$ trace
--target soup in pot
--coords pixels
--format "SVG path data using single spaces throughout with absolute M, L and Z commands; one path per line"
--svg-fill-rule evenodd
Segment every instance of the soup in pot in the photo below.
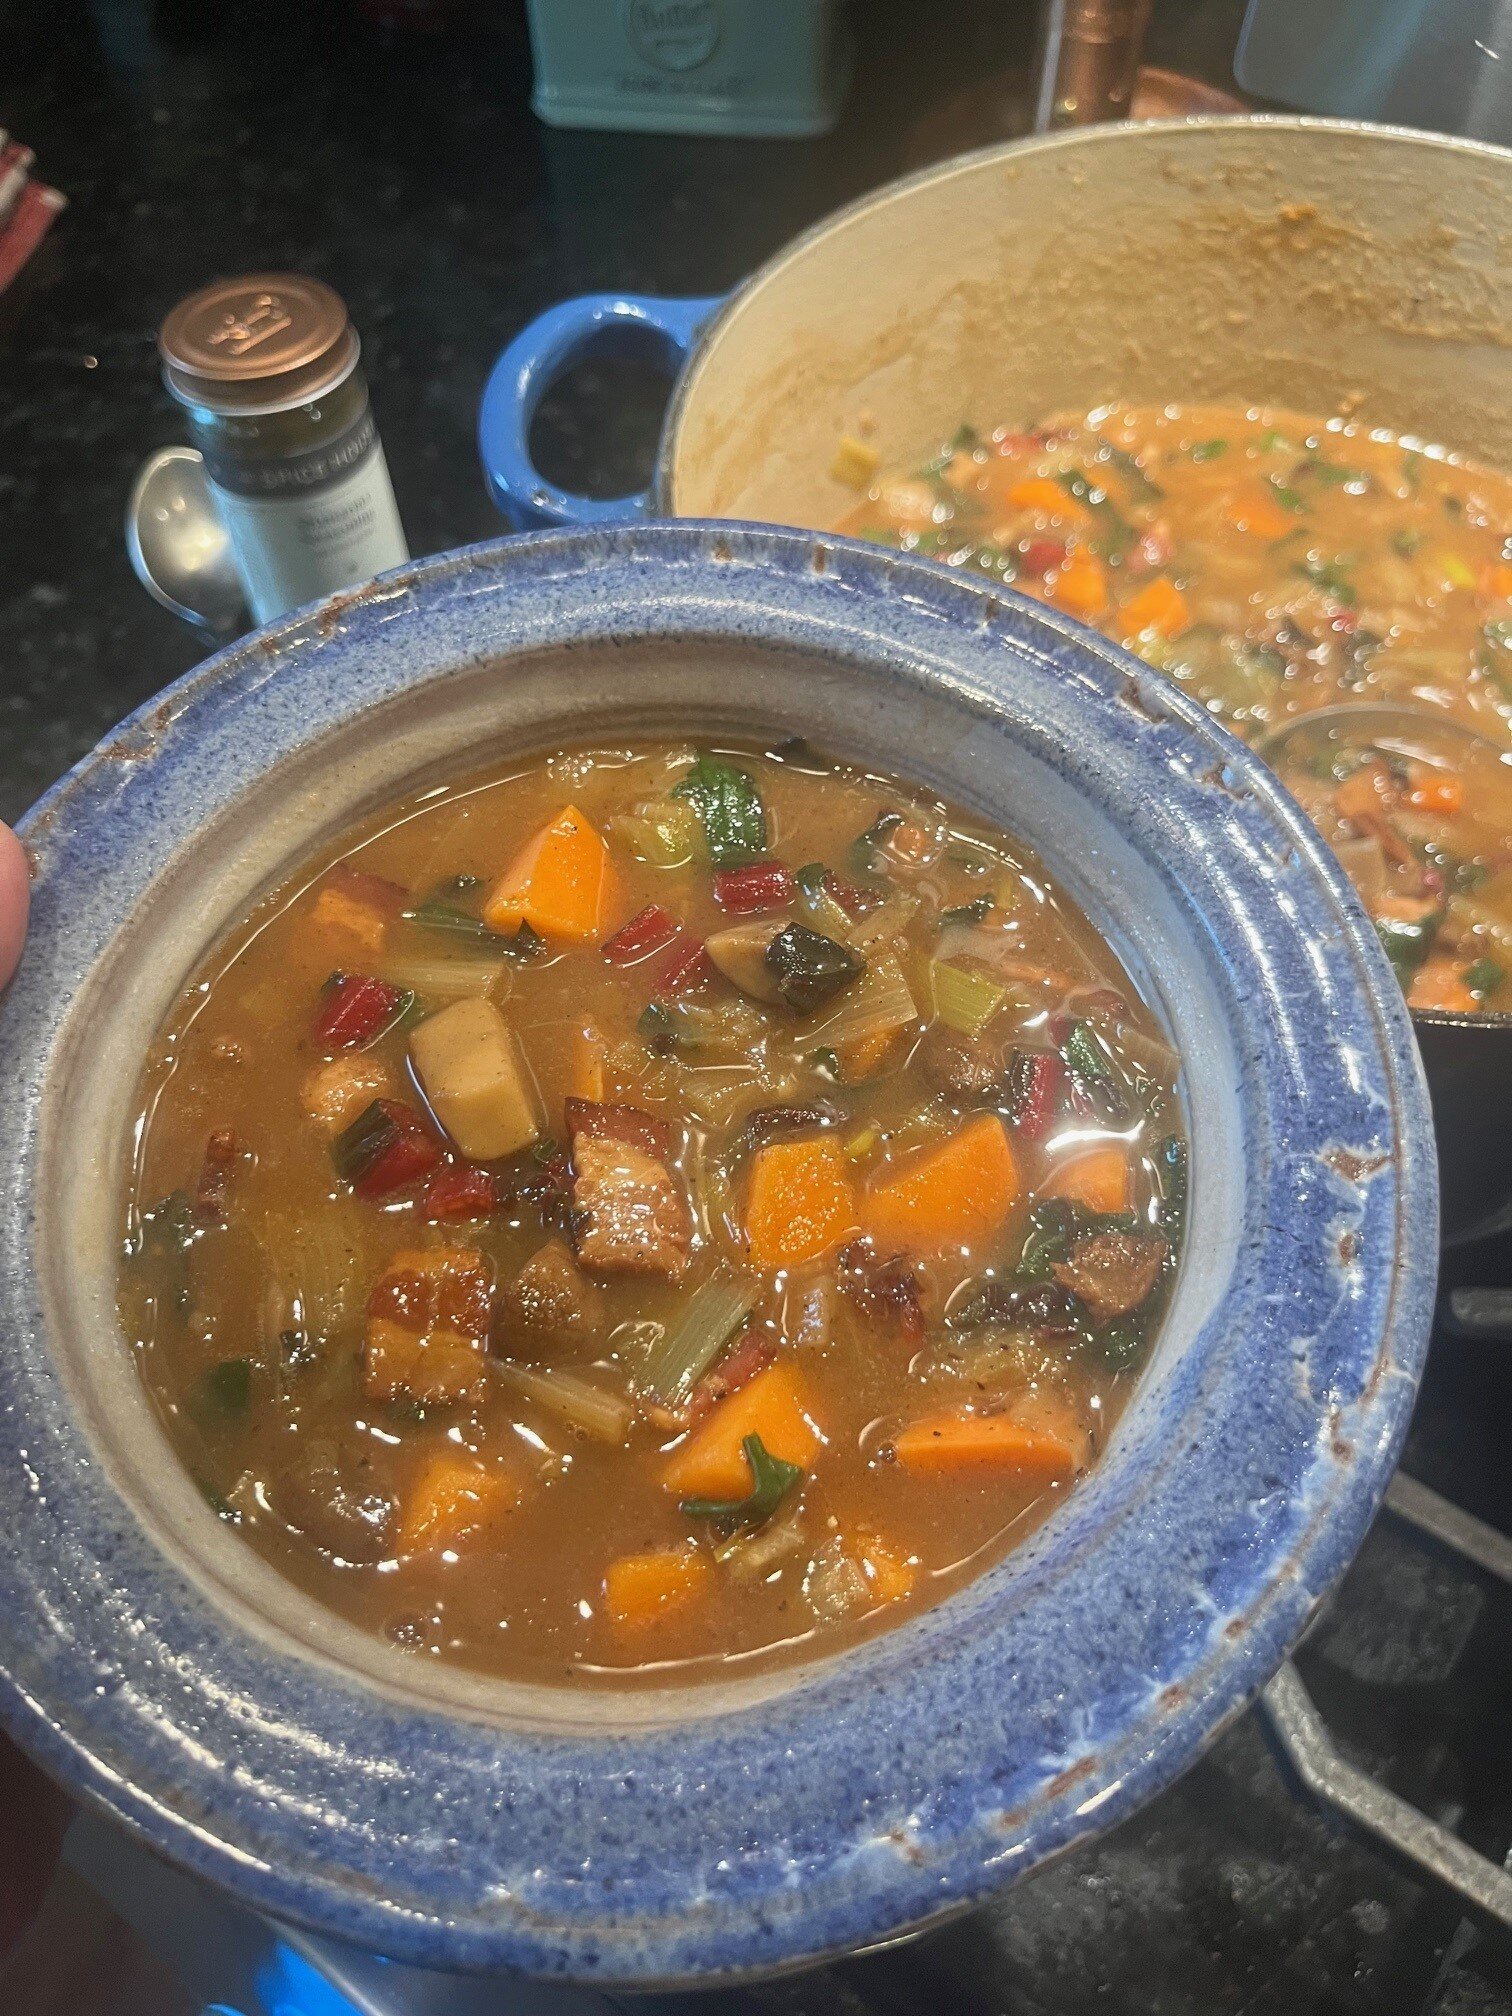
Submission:
M 1176 1056 L 1113 952 L 1035 858 L 1009 836 L 914 789 L 787 744 L 768 749 L 643 745 L 567 751 L 426 790 L 374 817 L 267 897 L 194 974 L 146 1063 L 124 1217 L 120 1315 L 168 1434 L 218 1516 L 309 1594 L 400 1647 L 518 1679 L 688 1677 L 746 1659 L 804 1658 L 935 1600 L 1031 1530 L 1097 1461 L 1156 1334 L 1179 1260 L 1188 1195 Z
M 863 441 L 844 442 L 836 469 L 866 493 L 838 529 L 947 561 L 1019 587 L 1102 629 L 1187 687 L 1239 734 L 1260 745 L 1339 850 L 1416 1007 L 1461 1012 L 1512 1009 L 1512 479 L 1359 425 L 1284 412 L 1175 405 L 1162 408 L 1106 407 L 1027 430 L 963 431 L 926 467 L 890 475 Z M 1312 710 L 1370 705 L 1400 710 L 1328 748 L 1277 732 Z

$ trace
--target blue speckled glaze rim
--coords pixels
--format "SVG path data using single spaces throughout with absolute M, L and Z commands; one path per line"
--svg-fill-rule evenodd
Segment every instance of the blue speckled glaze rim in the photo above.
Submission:
M 1018 598 L 854 542 L 757 527 L 684 523 L 512 539 L 440 557 L 302 613 L 219 654 L 121 726 L 22 822 L 35 865 L 33 943 L 0 1013 L 0 1123 L 16 1154 L 0 1178 L 0 1514 L 11 1543 L 0 1563 L 0 1717 L 50 1770 L 182 1864 L 266 1911 L 414 1963 L 651 1986 L 770 1969 L 877 1942 L 963 1907 L 1128 1811 L 1172 1779 L 1265 1682 L 1358 1546 L 1395 1463 L 1426 1347 L 1436 1262 L 1436 1181 L 1427 1098 L 1401 993 L 1340 871 L 1277 781 L 1185 695 L 1082 627 Z M 935 680 L 1032 740 L 1082 789 L 1104 791 L 1181 901 L 1231 1004 L 1244 1124 L 1264 1153 L 1245 1195 L 1242 1264 L 1193 1348 L 1170 1416 L 1199 1426 L 1112 1505 L 1084 1486 L 1030 1544 L 956 1597 L 753 1706 L 679 1725 L 601 1736 L 508 1729 L 383 1697 L 352 1677 L 239 1633 L 129 1518 L 87 1445 L 52 1364 L 31 1276 L 40 1088 L 70 1001 L 139 891 L 270 761 L 432 669 L 535 645 L 672 633 L 837 651 L 876 681 Z M 69 897 L 92 875 L 110 900 L 81 907 Z M 1074 701 L 1078 738 L 1049 734 Z

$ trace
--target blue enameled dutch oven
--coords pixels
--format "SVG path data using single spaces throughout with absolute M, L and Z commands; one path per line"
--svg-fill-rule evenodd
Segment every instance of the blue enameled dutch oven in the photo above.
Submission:
M 870 195 L 794 241 L 725 301 L 596 296 L 560 304 L 527 328 L 503 353 L 484 391 L 479 442 L 490 493 L 513 524 L 591 524 L 654 513 L 758 519 L 824 529 L 855 502 L 831 471 L 840 436 L 867 430 L 888 461 L 907 465 L 930 457 L 962 421 L 1016 424 L 1109 401 L 1233 400 L 1360 415 L 1512 471 L 1512 376 L 1505 347 L 1512 322 L 1512 152 L 1481 143 L 1345 122 L 1262 117 L 1103 127 L 1021 143 L 950 161 Z M 656 349 L 678 374 L 650 491 L 608 503 L 570 496 L 542 480 L 528 455 L 530 421 L 544 391 L 569 362 L 604 341 Z M 1446 1237 L 1461 1240 L 1512 1216 L 1512 1016 L 1416 1015 L 1438 1124 Z
M 1175 1776 L 1267 1680 L 1363 1537 L 1398 1452 L 1425 1350 L 1436 1257 L 1436 1193 L 1424 1090 L 1401 993 L 1340 871 L 1274 779 L 1181 692 L 1052 612 L 864 545 L 781 530 L 693 522 L 512 539 L 423 562 L 287 619 L 221 652 L 115 731 L 22 822 L 35 870 L 32 940 L 0 1011 L 0 1330 L 0 1715 L 51 1771 L 177 1862 L 261 1909 L 418 1964 L 643 1984 L 706 1980 L 862 1947 L 958 1910 L 1125 1813 Z M 1116 945 L 1180 1051 L 1193 1162 L 1190 1236 L 1167 1324 L 1103 1462 L 1026 1544 L 944 1602 L 868 1643 L 788 1670 L 693 1687 L 610 1692 L 513 1685 L 404 1653 L 314 1605 L 219 1522 L 174 1458 L 121 1337 L 114 1306 L 119 1201 L 143 1050 L 198 959 L 274 879 L 373 805 L 449 768 L 625 733 L 791 735 L 912 776 L 1026 838 Z

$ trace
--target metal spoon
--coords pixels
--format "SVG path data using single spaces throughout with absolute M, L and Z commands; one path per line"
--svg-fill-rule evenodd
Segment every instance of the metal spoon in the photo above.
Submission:
M 1389 748 L 1388 735 L 1407 741 L 1429 735 L 1458 740 L 1504 759 L 1508 752 L 1493 739 L 1460 720 L 1425 707 L 1388 701 L 1334 703 L 1287 719 L 1256 744 L 1257 754 L 1272 763 L 1292 736 L 1308 732 L 1345 731 L 1368 745 Z M 1394 753 L 1411 754 L 1409 748 Z
M 249 620 L 242 586 L 234 564 L 228 535 L 216 512 L 200 452 L 187 446 L 170 446 L 151 456 L 140 468 L 127 506 L 125 526 L 128 554 L 137 577 L 154 599 L 177 616 L 220 639 L 246 629 Z

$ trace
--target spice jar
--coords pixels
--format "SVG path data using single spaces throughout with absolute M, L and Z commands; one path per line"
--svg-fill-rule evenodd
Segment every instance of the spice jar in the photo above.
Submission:
M 408 551 L 359 361 L 360 342 L 340 297 L 319 281 L 293 274 L 257 274 L 215 283 L 186 298 L 169 313 L 158 336 L 165 382 L 187 413 L 254 617 L 260 622 L 405 561 Z

